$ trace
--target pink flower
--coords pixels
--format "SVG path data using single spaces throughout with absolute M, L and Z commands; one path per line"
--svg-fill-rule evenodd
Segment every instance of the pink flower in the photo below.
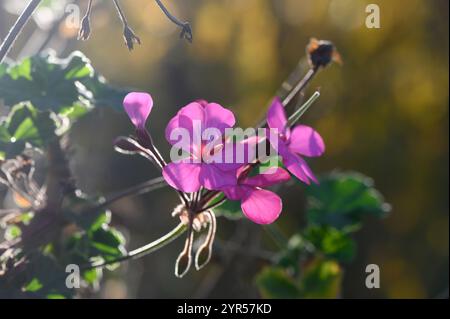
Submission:
M 235 118 L 232 112 L 215 103 L 208 103 L 205 101 L 197 101 L 189 104 L 182 108 L 177 114 L 169 123 L 166 129 L 166 139 L 173 145 L 178 146 L 187 154 L 183 159 L 170 163 L 163 168 L 163 175 L 168 184 L 177 189 L 186 192 L 195 192 L 199 190 L 201 186 L 211 190 L 236 183 L 236 177 L 232 170 L 233 167 L 222 164 L 215 161 L 222 153 L 226 146 L 223 136 L 226 128 L 231 128 L 235 123 Z M 208 144 L 202 139 L 206 129 L 215 129 L 217 137 Z M 184 142 L 177 138 L 180 128 L 188 133 L 188 141 Z
M 145 130 L 145 124 L 148 117 L 151 111 L 153 106 L 153 102 L 152 98 L 149 94 L 140 92 L 131 92 L 124 97 L 123 105 L 125 110 L 131 121 L 137 130 Z
M 270 172 L 252 177 L 247 177 L 250 167 L 248 166 L 238 171 L 238 181 L 235 186 L 223 188 L 223 191 L 226 197 L 231 200 L 241 200 L 241 208 L 245 216 L 257 224 L 269 224 L 274 222 L 279 216 L 282 210 L 282 202 L 280 197 L 277 194 L 261 188 L 284 182 L 290 179 L 290 176 L 288 172 L 281 168 L 271 168 Z
M 278 129 L 278 146 L 273 140 L 269 140 L 281 157 L 284 165 L 292 174 L 307 184 L 310 184 L 310 179 L 316 183 L 318 182 L 312 171 L 305 161 L 301 156 L 314 157 L 321 156 L 325 150 L 325 145 L 321 136 L 315 130 L 310 127 L 302 125 L 298 125 L 290 129 L 284 108 L 279 98 L 275 98 L 268 112 L 267 119 L 269 129 Z

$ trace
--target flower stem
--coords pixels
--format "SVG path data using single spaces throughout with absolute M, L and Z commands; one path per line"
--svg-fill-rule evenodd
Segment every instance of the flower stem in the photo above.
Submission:
M 298 95 L 301 91 L 303 91 L 316 74 L 319 69 L 320 68 L 311 68 L 305 75 L 296 85 L 282 101 L 283 106 L 285 107 L 291 102 L 294 97 Z M 265 127 L 267 123 L 267 119 L 266 118 L 261 121 L 257 127 L 258 128 L 260 128 Z
M 185 38 L 191 43 L 193 38 L 192 31 L 188 22 L 183 22 L 181 21 L 170 13 L 170 12 L 164 5 L 161 1 L 162 0 L 155 0 L 158 5 L 163 12 L 169 20 L 182 29 L 182 31 L 180 35 L 180 37 Z
M 317 73 L 318 69 L 319 68 L 311 68 L 305 75 L 297 84 L 291 91 L 283 100 L 282 102 L 283 106 L 287 106 L 292 100 L 295 96 L 305 88 L 315 75 Z
M 89 264 L 81 267 L 84 271 L 85 270 L 102 267 L 113 264 L 123 262 L 129 260 L 135 260 L 160 249 L 173 241 L 181 235 L 187 230 L 187 226 L 183 223 L 180 223 L 171 231 L 165 235 L 154 241 L 148 244 L 129 252 L 127 255 L 112 260 L 108 260 L 96 263 Z
M 30 2 L 19 17 L 13 26 L 4 40 L 0 47 L 0 63 L 2 63 L 4 59 L 9 52 L 13 45 L 15 41 L 32 15 L 35 10 L 41 2 L 43 0 L 31 0 Z
M 288 121 L 288 125 L 291 126 L 295 124 L 303 115 L 316 100 L 320 97 L 320 93 L 317 91 L 302 105 L 289 117 Z
M 120 19 L 121 19 L 122 22 L 124 27 L 128 26 L 128 22 L 124 13 L 118 1 L 119 0 L 113 0 L 114 3 Z
M 228 198 L 224 197 L 217 202 L 209 205 L 201 209 L 198 213 L 201 213 L 218 207 L 224 203 L 227 199 Z

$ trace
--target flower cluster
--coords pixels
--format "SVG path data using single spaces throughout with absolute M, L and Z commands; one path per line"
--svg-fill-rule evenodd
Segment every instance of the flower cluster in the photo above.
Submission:
M 243 214 L 257 224 L 271 224 L 278 218 L 282 210 L 282 201 L 278 195 L 264 188 L 288 181 L 291 177 L 287 171 L 305 183 L 318 181 L 302 156 L 315 157 L 323 154 L 325 146 L 321 136 L 312 128 L 304 125 L 290 126 L 283 105 L 279 99 L 275 97 L 267 115 L 268 127 L 265 136 L 254 136 L 236 141 L 227 134 L 227 130 L 233 128 L 236 122 L 234 114 L 229 110 L 216 103 L 211 103 L 201 100 L 193 102 L 181 108 L 168 124 L 165 132 L 166 138 L 176 152 L 183 154 L 168 164 L 162 164 L 162 174 L 167 183 L 189 199 L 196 193 L 200 192 L 200 198 L 204 194 L 223 194 L 227 199 L 240 201 Z M 153 106 L 153 100 L 149 94 L 134 92 L 125 97 L 124 108 L 136 129 L 138 137 L 149 136 L 145 124 Z M 286 170 L 280 167 L 272 167 L 261 173 L 257 168 L 263 160 L 257 150 L 258 144 L 266 147 L 269 143 L 281 159 Z M 199 213 L 206 210 L 208 202 L 203 201 L 203 207 L 196 207 Z M 183 133 L 187 135 L 187 140 L 182 139 Z M 216 196 L 209 196 L 212 201 Z M 146 144 L 152 143 L 150 139 Z

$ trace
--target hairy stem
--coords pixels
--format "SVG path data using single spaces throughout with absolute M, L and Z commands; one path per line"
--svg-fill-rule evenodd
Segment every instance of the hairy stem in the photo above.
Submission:
M 42 1 L 43 0 L 31 0 L 30 2 L 19 17 L 13 26 L 4 40 L 0 47 L 0 63 L 2 63 L 4 59 L 9 52 L 13 45 L 15 41 L 18 37 L 35 10 Z

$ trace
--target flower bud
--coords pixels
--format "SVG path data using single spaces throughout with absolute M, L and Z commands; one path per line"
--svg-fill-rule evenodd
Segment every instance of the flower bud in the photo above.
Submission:
M 89 15 L 85 15 L 82 21 L 80 30 L 79 31 L 78 36 L 78 40 L 82 40 L 85 41 L 89 39 L 91 32 L 90 24 L 90 20 Z
M 337 51 L 333 43 L 329 41 L 325 40 L 319 40 L 315 38 L 312 38 L 307 46 L 306 50 L 308 57 L 309 63 L 311 67 L 317 69 L 321 67 L 326 67 L 329 63 L 333 61 L 341 64 L 342 62 L 340 55 Z
M 131 155 L 136 154 L 142 152 L 142 148 L 138 143 L 138 142 L 133 139 L 128 137 L 121 136 L 117 138 L 116 138 L 113 144 L 116 151 L 123 154 Z
M 125 25 L 123 33 L 124 40 L 126 45 L 130 51 L 134 49 L 134 44 L 136 43 L 140 45 L 141 44 L 141 40 L 140 39 L 129 26 Z

